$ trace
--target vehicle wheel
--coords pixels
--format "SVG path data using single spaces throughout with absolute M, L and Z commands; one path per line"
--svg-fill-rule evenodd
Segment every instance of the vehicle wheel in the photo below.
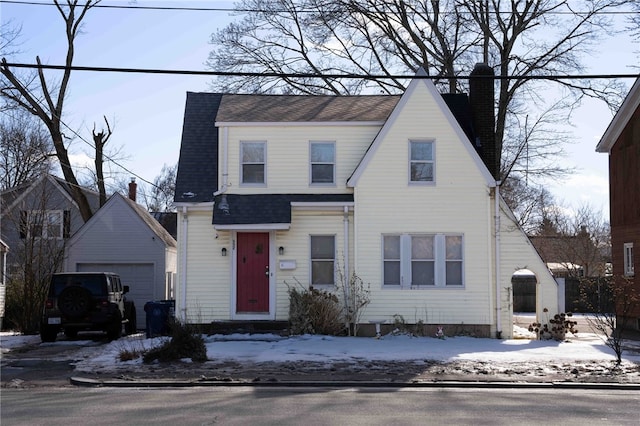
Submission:
M 122 317 L 120 313 L 121 312 L 117 312 L 112 322 L 108 327 L 106 331 L 107 337 L 110 341 L 113 340 L 117 340 L 122 334 Z
M 76 329 L 71 328 L 67 329 L 65 327 L 64 332 L 65 336 L 71 339 L 72 339 L 76 338 L 78 334 L 78 330 Z
M 56 339 L 58 332 L 59 331 L 57 327 L 52 327 L 45 325 L 41 325 L 40 334 L 42 343 L 43 342 L 54 342 Z
M 60 294 L 58 301 L 58 307 L 63 314 L 69 317 L 75 318 L 80 317 L 87 313 L 91 307 L 91 294 L 87 289 L 77 286 L 73 286 L 64 289 Z
M 127 335 L 135 334 L 137 331 L 137 323 L 136 310 L 134 302 L 125 302 L 125 318 L 129 321 L 125 325 L 125 331 Z

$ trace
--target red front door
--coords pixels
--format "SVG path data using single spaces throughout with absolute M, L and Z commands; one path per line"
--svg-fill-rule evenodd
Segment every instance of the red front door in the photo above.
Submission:
M 269 313 L 269 233 L 237 233 L 237 300 L 236 309 L 237 313 Z

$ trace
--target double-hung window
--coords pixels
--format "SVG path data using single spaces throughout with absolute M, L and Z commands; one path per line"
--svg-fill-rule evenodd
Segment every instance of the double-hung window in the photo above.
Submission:
M 240 143 L 240 163 L 241 184 L 265 184 L 266 166 L 266 142 L 262 141 L 249 141 Z
M 310 182 L 314 185 L 329 185 L 335 183 L 335 142 L 310 142 Z
M 28 235 L 32 238 L 42 238 L 47 239 L 62 238 L 63 234 L 64 218 L 62 210 L 33 210 L 27 212 L 26 224 L 28 231 Z
M 423 141 L 411 140 L 409 143 L 409 150 L 410 154 L 409 163 L 409 183 L 425 183 L 432 184 L 435 178 L 434 141 Z
M 634 276 L 634 264 L 633 243 L 631 242 L 627 243 L 624 243 L 623 249 L 624 251 L 624 264 L 623 262 L 624 274 L 626 276 Z
M 383 235 L 383 286 L 391 288 L 419 288 L 464 286 L 463 235 L 437 234 L 399 234 L 399 235 Z
M 310 237 L 311 259 L 311 284 L 315 286 L 322 285 L 335 285 L 335 235 L 313 235 Z

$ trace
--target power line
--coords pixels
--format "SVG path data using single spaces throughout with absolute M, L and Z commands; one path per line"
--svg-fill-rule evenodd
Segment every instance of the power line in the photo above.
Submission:
M 115 9 L 138 10 L 177 11 L 194 11 L 201 12 L 205 11 L 214 12 L 228 12 L 267 13 L 278 13 L 289 12 L 289 10 L 283 9 L 275 9 L 241 8 L 217 7 L 195 7 L 173 6 L 145 6 L 129 4 L 127 5 L 110 5 L 99 3 L 92 6 L 92 8 Z M 600 11 L 596 12 L 586 11 L 558 11 L 555 10 L 544 13 L 554 15 L 577 15 L 593 13 L 597 15 L 625 15 L 640 14 L 640 11 L 627 10 L 619 11 Z M 52 2 L 32 1 L 0 0 L 0 3 L 35 6 L 55 6 Z M 318 11 L 314 9 L 298 9 L 296 13 L 317 13 Z M 512 14 L 514 11 L 498 11 L 497 14 Z M 78 4 L 77 7 L 83 7 L 87 4 Z M 458 11 L 457 13 L 470 13 L 466 11 Z M 455 13 L 444 11 L 440 13 Z M 393 13 L 391 12 L 380 12 L 383 13 Z
M 533 80 L 553 80 L 602 79 L 633 79 L 640 78 L 640 74 L 600 74 L 570 75 L 523 75 L 500 76 L 441 75 L 437 76 L 423 75 L 410 75 L 392 74 L 386 75 L 343 73 L 338 74 L 304 73 L 258 72 L 235 72 L 192 70 L 155 69 L 141 68 L 103 67 L 94 66 L 62 65 L 15 63 L 9 63 L 3 59 L 1 65 L 5 67 L 78 71 L 101 72 L 150 74 L 219 76 L 228 77 L 270 77 L 293 78 L 318 78 L 341 79 L 345 78 L 371 80 L 398 79 L 467 80 L 473 78 L 486 78 L 498 80 L 518 80 L 522 79 Z

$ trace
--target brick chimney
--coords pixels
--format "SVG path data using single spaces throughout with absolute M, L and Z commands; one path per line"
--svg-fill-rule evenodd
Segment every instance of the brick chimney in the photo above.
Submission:
M 129 185 L 128 198 L 135 202 L 136 202 L 137 186 L 137 184 L 135 182 L 135 178 L 131 178 Z
M 497 144 L 495 132 L 495 107 L 494 78 L 489 78 L 494 76 L 493 68 L 483 63 L 477 63 L 470 75 L 469 84 L 469 101 L 471 109 L 474 132 L 476 140 L 473 141 L 483 161 L 492 175 L 496 180 L 500 180 L 500 167 L 501 147 Z M 477 75 L 480 78 L 472 78 Z

